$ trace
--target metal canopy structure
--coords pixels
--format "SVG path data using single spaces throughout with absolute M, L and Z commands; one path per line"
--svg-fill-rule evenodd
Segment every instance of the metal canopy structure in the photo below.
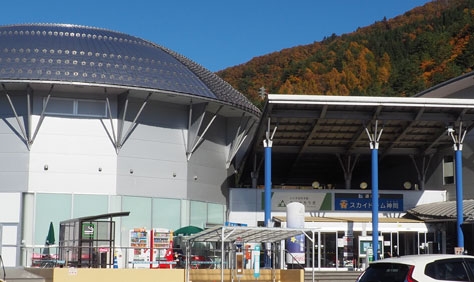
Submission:
M 189 269 L 190 263 L 189 259 L 191 255 L 191 250 L 190 246 L 195 242 L 211 242 L 220 243 L 221 248 L 220 252 L 221 256 L 220 261 L 221 277 L 221 281 L 224 281 L 224 264 L 231 265 L 232 261 L 226 262 L 225 259 L 225 244 L 232 250 L 232 244 L 239 242 L 243 243 L 247 242 L 258 243 L 270 243 L 273 245 L 279 243 L 283 240 L 299 235 L 304 235 L 311 240 L 314 247 L 314 233 L 315 229 L 277 228 L 263 227 L 242 227 L 238 226 L 234 227 L 224 226 L 216 226 L 184 238 L 186 245 L 186 281 L 190 281 L 189 274 Z M 313 255 L 313 280 L 314 282 L 314 253 Z M 312 238 L 308 237 L 308 234 L 312 234 Z M 276 268 L 274 264 L 272 268 Z
M 282 228 L 256 227 L 238 227 L 216 226 L 217 227 L 210 228 L 198 233 L 192 235 L 185 239 L 190 242 L 228 242 L 233 243 L 239 238 L 245 242 L 254 242 L 271 243 L 278 242 L 285 239 L 311 231 L 311 230 L 300 229 Z
M 92 267 L 96 268 L 101 267 L 112 266 L 115 249 L 115 223 L 112 218 L 118 217 L 129 216 L 130 212 L 119 212 L 69 219 L 60 222 L 59 244 L 60 248 L 59 253 L 59 259 L 67 265 L 78 267 Z M 99 252 L 98 248 L 106 248 L 108 252 Z
M 380 140 L 379 155 L 381 159 L 387 156 L 426 156 L 453 145 L 453 141 L 447 133 L 447 128 L 451 126 L 456 128 L 461 127 L 469 132 L 474 124 L 474 99 L 403 97 L 334 96 L 268 94 L 267 101 L 254 142 L 252 152 L 256 157 L 253 164 L 246 164 L 242 180 L 247 187 L 251 183 L 250 174 L 258 175 L 258 186 L 264 181 L 262 165 L 264 152 L 262 143 L 269 131 L 273 133 L 272 162 L 272 185 L 311 185 L 316 171 L 328 177 L 342 171 L 334 168 L 352 169 L 356 159 L 370 158 L 369 141 L 367 130 L 372 131 L 376 123 L 384 130 Z

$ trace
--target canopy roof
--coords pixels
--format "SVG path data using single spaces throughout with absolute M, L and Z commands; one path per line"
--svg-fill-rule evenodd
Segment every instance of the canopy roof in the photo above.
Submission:
M 206 229 L 200 233 L 194 234 L 184 239 L 186 240 L 196 242 L 234 242 L 239 238 L 245 242 L 256 242 L 269 243 L 278 242 L 285 239 L 311 231 L 310 229 L 273 228 L 265 227 L 237 227 L 217 226 L 212 228 Z
M 383 130 L 379 142 L 379 154 L 381 158 L 390 155 L 428 155 L 453 145 L 452 137 L 447 134 L 447 128 L 451 126 L 455 129 L 463 128 L 470 132 L 474 123 L 474 99 L 408 97 L 329 96 L 309 95 L 287 95 L 269 94 L 259 127 L 255 138 L 252 152 L 258 156 L 260 168 L 263 161 L 263 141 L 267 136 L 272 137 L 272 185 L 295 185 L 303 183 L 312 184 L 314 172 L 332 174 L 340 161 L 339 156 L 353 156 L 357 155 L 370 157 L 369 134 Z M 248 164 L 243 176 L 249 176 L 253 166 Z M 263 181 L 264 169 L 259 169 L 259 180 Z M 246 178 L 244 182 L 251 183 L 251 178 Z
M 446 202 L 440 202 L 420 205 L 412 209 L 407 211 L 407 214 L 425 221 L 426 222 L 437 222 L 456 221 L 457 214 L 456 201 L 450 201 Z M 463 217 L 465 221 L 474 221 L 474 200 L 463 200 Z

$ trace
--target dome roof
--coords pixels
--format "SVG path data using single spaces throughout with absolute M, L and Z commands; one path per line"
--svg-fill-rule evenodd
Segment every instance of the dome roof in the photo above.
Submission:
M 0 26 L 0 81 L 26 81 L 69 82 L 139 88 L 162 90 L 214 99 L 255 114 L 260 114 L 259 109 L 252 104 L 248 99 L 223 80 L 213 73 L 183 56 L 177 53 L 151 42 L 125 34 L 113 31 L 83 26 L 60 24 L 24 24 L 16 25 Z

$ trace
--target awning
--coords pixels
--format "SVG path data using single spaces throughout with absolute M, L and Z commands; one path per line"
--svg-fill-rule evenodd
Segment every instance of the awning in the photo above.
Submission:
M 319 232 L 325 232 L 346 231 L 350 230 L 353 232 L 362 232 L 371 230 L 372 217 L 363 217 L 337 216 L 333 217 L 329 216 L 320 217 L 316 216 L 317 217 L 305 217 L 305 229 L 308 229 Z M 379 217 L 379 231 L 383 233 L 386 232 L 419 232 L 423 233 L 428 231 L 427 225 L 423 220 L 406 218 L 404 217 Z M 277 222 L 286 222 L 286 216 L 276 216 L 272 219 Z
M 245 242 L 256 242 L 269 243 L 278 242 L 285 239 L 308 232 L 313 231 L 309 229 L 274 228 L 264 227 L 237 227 L 215 226 L 217 227 L 210 228 L 198 233 L 185 238 L 184 240 L 195 242 L 235 242 L 238 238 Z
M 452 146 L 453 141 L 446 133 L 447 126 L 459 127 L 462 120 L 462 127 L 469 132 L 474 126 L 474 99 L 402 97 L 336 96 L 269 94 L 267 103 L 249 155 L 263 158 L 263 141 L 266 137 L 268 127 L 274 132 L 272 151 L 272 185 L 310 185 L 315 180 L 322 180 L 315 177 L 315 171 L 329 179 L 340 177 L 336 168 L 350 155 L 352 159 L 359 158 L 360 165 L 369 161 L 371 153 L 366 128 L 371 131 L 376 123 L 383 129 L 379 147 L 380 158 L 388 156 L 395 158 L 405 156 L 420 156 L 429 155 Z M 255 170 L 255 163 L 248 162 L 242 175 L 243 185 L 252 185 L 251 172 Z M 264 180 L 264 169 L 259 169 L 258 179 Z
M 407 211 L 407 215 L 408 214 L 426 222 L 452 221 L 456 221 L 457 214 L 456 209 L 456 201 L 448 201 L 446 202 L 440 202 L 428 204 L 420 205 L 414 208 Z M 463 200 L 463 217 L 465 221 L 474 221 L 474 200 Z
M 349 217 L 339 216 L 337 217 L 305 217 L 305 222 L 353 222 L 368 223 L 372 222 L 372 217 Z M 401 217 L 390 217 L 392 218 L 384 217 L 379 217 L 379 223 L 417 223 L 424 222 L 421 220 L 412 219 Z M 286 222 L 286 216 L 273 216 L 274 221 L 279 222 Z

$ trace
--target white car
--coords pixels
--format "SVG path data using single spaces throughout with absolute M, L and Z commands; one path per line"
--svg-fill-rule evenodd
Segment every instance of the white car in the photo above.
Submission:
M 371 263 L 367 269 L 360 275 L 356 282 L 419 282 L 442 281 L 474 281 L 474 256 L 464 255 L 436 254 L 430 255 L 414 255 L 389 258 L 376 261 Z

